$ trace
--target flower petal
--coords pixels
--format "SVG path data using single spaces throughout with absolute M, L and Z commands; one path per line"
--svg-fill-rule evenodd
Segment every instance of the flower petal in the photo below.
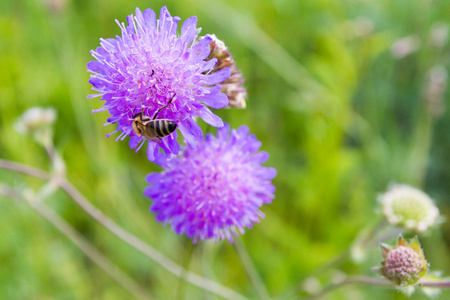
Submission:
M 189 44 L 190 43 L 195 39 L 196 35 L 197 17 L 193 16 L 184 21 L 181 30 L 180 37 L 181 41 L 185 44 Z
M 154 161 L 156 153 L 154 153 L 158 151 L 158 147 L 156 147 L 156 143 L 149 141 L 148 142 L 147 157 L 149 161 Z
M 156 15 L 154 11 L 151 9 L 149 8 L 145 10 L 143 14 L 143 17 L 147 26 L 148 31 L 152 31 L 152 30 L 156 29 Z
M 196 145 L 198 138 L 202 136 L 202 131 L 199 125 L 190 119 L 187 119 L 178 124 L 178 128 L 189 145 L 194 146 Z
M 231 74 L 231 72 L 229 68 L 225 68 L 209 75 L 205 76 L 205 81 L 207 85 L 211 85 L 218 84 L 222 82 L 228 78 Z
M 212 40 L 212 38 L 208 36 L 206 36 L 200 40 L 195 44 L 193 45 L 192 50 L 192 55 L 198 60 L 203 60 L 207 58 L 210 52 L 210 50 L 209 45 Z
M 87 65 L 87 71 L 90 72 L 94 73 L 95 72 L 100 72 L 104 70 L 104 68 L 103 64 L 97 61 L 90 61 Z
M 200 97 L 197 98 L 197 101 L 202 102 L 206 105 L 211 107 L 217 109 L 223 108 L 227 106 L 229 102 L 228 98 L 225 94 L 221 93 L 217 93 L 215 94 L 207 95 Z
M 204 120 L 207 123 L 215 127 L 221 127 L 223 126 L 223 122 L 220 117 L 217 116 L 211 112 L 212 111 L 205 107 L 203 107 L 197 110 L 197 112 L 198 116 Z

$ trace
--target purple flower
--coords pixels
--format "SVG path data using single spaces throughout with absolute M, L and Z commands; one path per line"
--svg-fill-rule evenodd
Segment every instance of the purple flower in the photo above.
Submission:
M 185 234 L 194 241 L 208 239 L 220 240 L 226 238 L 232 243 L 232 236 L 244 233 L 244 227 L 251 228 L 253 223 L 258 222 L 264 215 L 259 208 L 265 203 L 270 203 L 274 196 L 275 187 L 271 184 L 271 180 L 276 176 L 276 169 L 261 166 L 269 157 L 267 152 L 257 152 L 261 145 L 254 135 L 249 135 L 249 128 L 243 125 L 237 130 L 233 129 L 229 135 L 229 127 L 227 123 L 223 128 L 218 129 L 216 138 L 211 134 L 207 134 L 204 139 L 199 141 L 196 148 L 188 145 L 183 150 L 181 155 L 170 159 L 159 161 L 165 170 L 160 173 L 151 173 L 147 175 L 146 179 L 150 186 L 145 189 L 144 195 L 154 200 L 149 210 L 156 213 L 156 220 L 166 225 L 170 224 L 173 231 L 178 234 Z
M 132 125 L 135 117 L 141 112 L 150 119 L 166 119 L 174 122 L 188 143 L 192 144 L 203 134 L 199 126 L 193 119 L 196 115 L 212 126 L 221 127 L 224 122 L 210 111 L 205 105 L 215 108 L 222 108 L 228 105 L 228 97 L 221 92 L 219 84 L 230 76 L 229 68 L 213 72 L 217 59 L 206 60 L 210 52 L 211 36 L 206 36 L 198 40 L 197 17 L 191 17 L 184 21 L 178 36 L 177 29 L 180 18 L 171 16 L 166 7 L 162 7 L 158 21 L 153 10 L 147 9 L 142 13 L 137 7 L 135 16 L 131 15 L 127 17 L 128 25 L 117 23 L 121 29 L 121 35 L 113 39 L 100 39 L 100 47 L 91 52 L 95 59 L 87 64 L 88 71 L 93 73 L 89 81 L 98 94 L 88 96 L 91 98 L 100 96 L 105 102 L 102 108 L 92 112 L 107 111 L 111 114 L 106 124 L 117 124 L 116 130 L 107 137 L 121 130 L 117 140 L 130 136 L 130 147 L 139 149 L 147 138 L 136 133 Z M 147 155 L 152 162 L 161 148 L 167 153 L 178 154 L 179 145 L 176 139 L 177 135 L 176 131 L 164 138 L 149 140 Z

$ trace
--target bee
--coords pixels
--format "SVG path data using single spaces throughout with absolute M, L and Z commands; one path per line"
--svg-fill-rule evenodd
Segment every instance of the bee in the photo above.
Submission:
M 163 107 L 156 112 L 153 118 L 151 118 L 142 112 L 137 113 L 133 116 L 133 120 L 132 127 L 135 133 L 139 136 L 143 136 L 147 139 L 157 142 L 162 138 L 168 136 L 174 132 L 177 127 L 177 123 L 172 120 L 168 119 L 156 119 L 158 113 L 170 105 L 175 95 L 170 99 L 168 104 Z

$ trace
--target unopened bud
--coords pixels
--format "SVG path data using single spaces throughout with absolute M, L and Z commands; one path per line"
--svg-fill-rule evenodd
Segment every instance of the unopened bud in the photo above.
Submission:
M 433 116 L 437 117 L 441 115 L 444 111 L 444 106 L 443 102 L 446 88 L 447 80 L 447 73 L 446 69 L 442 66 L 439 65 L 432 68 L 429 73 L 426 87 L 425 92 L 425 98 L 428 110 Z
M 45 144 L 52 136 L 52 126 L 56 118 L 56 111 L 52 108 L 47 108 L 35 107 L 29 109 L 23 113 L 21 117 L 16 121 L 15 126 L 16 130 L 21 133 L 33 135 L 36 140 L 41 143 Z
M 417 51 L 420 47 L 420 40 L 415 36 L 406 36 L 408 37 L 401 38 L 397 40 L 392 44 L 391 48 L 391 52 L 395 59 L 400 59 L 408 55 Z
M 409 245 L 400 235 L 396 246 L 392 247 L 383 243 L 381 246 L 382 256 L 383 256 L 382 267 L 374 268 L 373 270 L 389 280 L 396 285 L 401 287 L 411 285 L 415 283 L 427 273 L 428 268 L 428 264 L 424 257 L 424 254 L 416 237 Z
M 430 41 L 432 46 L 437 47 L 441 47 L 445 46 L 446 42 L 447 42 L 449 30 L 448 25 L 442 22 L 438 22 L 432 25 Z
M 33 107 L 24 112 L 21 117 L 17 120 L 16 124 L 16 128 L 19 132 L 24 133 L 31 133 L 36 130 L 39 130 L 40 128 L 52 125 L 56 118 L 56 113 L 53 108 L 49 108 L 45 109 L 40 107 Z

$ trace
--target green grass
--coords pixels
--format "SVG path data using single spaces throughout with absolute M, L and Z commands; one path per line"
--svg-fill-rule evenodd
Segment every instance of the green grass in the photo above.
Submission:
M 425 92 L 430 71 L 434 66 L 450 67 L 450 43 L 433 47 L 432 30 L 439 23 L 449 27 L 450 2 L 445 0 L 355 1 L 305 0 L 255 1 L 120 1 L 7 0 L 0 2 L 0 157 L 48 170 L 50 165 L 44 150 L 30 138 L 17 133 L 12 125 L 22 112 L 33 106 L 52 106 L 59 112 L 55 130 L 55 145 L 67 164 L 68 178 L 88 199 L 108 216 L 180 264 L 185 264 L 188 240 L 156 222 L 148 210 L 151 201 L 144 197 L 145 175 L 160 169 L 146 160 L 145 151 L 133 152 L 126 141 L 116 142 L 103 136 L 114 130 L 113 126 L 102 127 L 108 113 L 91 114 L 102 102 L 85 98 L 91 92 L 85 65 L 92 59 L 89 50 L 99 46 L 99 37 L 113 37 L 120 32 L 113 19 L 121 21 L 137 7 L 158 10 L 166 4 L 170 12 L 184 20 L 192 15 L 198 16 L 202 33 L 214 33 L 227 44 L 245 77 L 248 91 L 247 109 L 215 111 L 235 128 L 245 123 L 263 144 L 262 149 L 271 153 L 266 165 L 277 168 L 275 201 L 262 209 L 267 217 L 242 237 L 271 295 L 292 299 L 288 292 L 317 268 L 345 250 L 361 229 L 371 227 L 381 218 L 376 197 L 394 182 L 410 184 L 423 189 L 435 200 L 444 216 L 450 215 L 450 130 L 450 113 L 448 109 L 438 116 L 429 117 Z M 63 235 L 24 203 L 0 197 L 0 299 L 130 299 L 131 295 L 91 261 Z M 57 192 L 45 202 L 156 299 L 214 299 L 218 298 L 180 280 L 115 237 L 91 219 L 62 192 Z M 194 247 L 189 266 L 191 270 L 217 281 L 249 297 L 258 297 L 232 245 L 223 241 L 218 243 L 200 243 Z M 441 270 L 450 276 L 450 226 L 447 222 L 420 238 L 432 270 Z M 330 294 L 326 299 L 406 299 L 403 295 L 392 290 L 363 286 L 348 286 Z M 381 256 L 376 246 L 367 251 L 367 258 L 363 263 L 347 262 L 340 267 L 343 273 L 373 275 L 370 268 L 380 262 Z M 0 182 L 22 190 L 29 187 L 38 189 L 44 182 L 0 169 Z M 420 49 L 400 59 L 393 58 L 390 48 L 397 39 L 413 35 L 420 40 Z M 318 278 L 325 284 L 330 282 L 335 270 Z M 441 98 L 444 109 L 450 96 L 448 87 Z M 60 10 L 51 10 L 49 2 L 65 4 Z M 411 299 L 424 299 L 419 291 Z M 450 296 L 445 290 L 440 299 Z

